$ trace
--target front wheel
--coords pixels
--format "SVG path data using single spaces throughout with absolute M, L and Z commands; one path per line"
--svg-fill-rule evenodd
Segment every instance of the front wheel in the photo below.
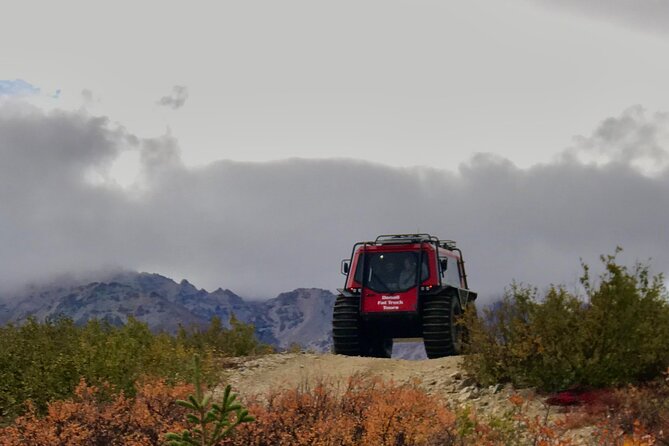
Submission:
M 431 359 L 461 354 L 462 348 L 464 331 L 459 322 L 462 312 L 457 297 L 453 295 L 443 296 L 434 297 L 424 301 L 422 314 L 423 318 L 423 339 L 427 357 Z
M 336 299 L 333 311 L 333 341 L 335 354 L 350 356 L 359 356 L 383 358 L 390 358 L 392 353 L 393 339 L 384 337 L 379 333 L 362 322 L 360 317 L 359 298 L 340 295 Z
M 360 356 L 364 353 L 363 350 L 361 335 L 361 325 L 359 305 L 359 299 L 340 295 L 336 299 L 333 311 L 333 340 L 335 353 L 350 356 Z

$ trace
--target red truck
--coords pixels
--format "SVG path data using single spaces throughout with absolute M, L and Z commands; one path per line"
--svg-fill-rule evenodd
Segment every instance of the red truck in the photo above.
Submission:
M 452 240 L 442 240 L 428 234 L 393 234 L 379 236 L 373 241 L 354 243 L 350 259 L 342 260 L 342 274 L 346 275 L 346 281 L 335 302 L 333 312 L 333 336 L 335 353 L 352 356 L 390 357 L 394 339 L 422 338 L 428 358 L 436 358 L 460 354 L 465 330 L 457 323 L 467 306 L 476 299 L 477 293 L 469 290 L 462 252 Z

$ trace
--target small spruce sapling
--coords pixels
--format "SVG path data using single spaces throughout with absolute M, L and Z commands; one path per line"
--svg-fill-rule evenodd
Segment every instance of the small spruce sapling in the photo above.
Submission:
M 201 382 L 200 363 L 199 356 L 195 355 L 194 361 L 195 395 L 189 395 L 187 400 L 176 400 L 178 404 L 190 410 L 186 417 L 192 427 L 179 433 L 168 433 L 166 437 L 169 446 L 214 446 L 222 439 L 227 436 L 240 424 L 254 421 L 253 417 L 240 404 L 235 402 L 237 395 L 231 392 L 231 386 L 227 385 L 224 392 L 223 398 L 220 404 L 211 402 L 211 395 L 204 395 L 203 387 Z

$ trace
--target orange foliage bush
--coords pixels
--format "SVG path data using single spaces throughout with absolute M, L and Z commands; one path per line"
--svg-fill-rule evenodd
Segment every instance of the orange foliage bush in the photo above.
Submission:
M 57 401 L 49 404 L 47 415 L 42 418 L 38 417 L 35 407 L 29 401 L 27 413 L 17 418 L 12 425 L 0 430 L 0 446 L 27 445 L 42 446 L 65 445 L 77 446 L 102 445 L 119 445 L 148 446 L 164 444 L 164 434 L 171 430 L 181 430 L 185 427 L 184 420 L 184 409 L 175 404 L 176 399 L 184 398 L 193 391 L 192 385 L 180 384 L 170 387 L 163 379 L 145 381 L 138 383 L 136 397 L 131 399 L 119 394 L 110 400 L 105 400 L 106 389 L 87 385 L 85 381 L 81 380 L 72 399 Z
M 618 444 L 646 446 L 656 444 L 669 444 L 669 370 L 664 379 L 660 379 L 637 386 L 630 386 L 615 391 L 607 408 L 608 412 L 598 424 L 598 441 L 602 444 Z
M 275 392 L 251 399 L 246 405 L 257 421 L 240 426 L 230 437 L 220 441 L 219 446 L 424 446 L 507 445 L 570 446 L 574 444 L 567 434 L 568 428 L 596 424 L 589 445 L 626 445 L 647 446 L 665 444 L 669 410 L 669 383 L 661 382 L 641 388 L 629 388 L 622 390 L 596 410 L 583 412 L 585 423 L 575 426 L 568 416 L 552 422 L 546 417 L 528 414 L 526 400 L 518 395 L 511 396 L 511 410 L 500 417 L 481 418 L 474 410 L 450 410 L 443 399 L 427 394 L 416 385 L 399 385 L 376 378 L 366 378 L 358 375 L 351 378 L 344 390 L 323 382 Z M 153 379 L 137 382 L 137 395 L 131 398 L 113 392 L 111 388 L 90 386 L 83 379 L 77 387 L 74 398 L 49 403 L 46 416 L 40 416 L 34 405 L 27 403 L 27 413 L 15 419 L 10 426 L 0 429 L 0 446 L 31 445 L 37 446 L 66 445 L 111 445 L 152 446 L 165 444 L 165 433 L 192 428 L 185 420 L 186 410 L 175 403 L 194 392 L 194 386 L 185 384 L 169 385 L 163 380 Z
M 510 445 L 569 446 L 573 444 L 560 426 L 541 417 L 528 415 L 526 401 L 517 395 L 512 398 L 514 408 L 500 419 L 480 418 L 474 411 L 465 409 L 451 410 L 441 398 L 427 394 L 416 385 L 399 385 L 378 379 L 354 376 L 342 393 L 336 387 L 321 382 L 311 387 L 274 391 L 265 401 L 257 400 L 248 402 L 249 409 L 256 418 L 256 422 L 241 427 L 221 444 L 227 446 L 268 446 L 272 445 L 301 446 L 313 445 L 318 446 L 421 446 Z
M 344 392 L 338 392 L 336 387 L 319 381 L 314 387 L 305 386 L 272 392 L 265 401 L 257 398 L 247 403 L 250 411 L 256 418 L 256 422 L 240 427 L 232 436 L 220 443 L 225 446 L 268 446 L 272 445 L 301 446 L 347 446 L 351 445 L 372 446 L 463 446 L 467 445 L 486 446 L 506 445 L 573 446 L 573 442 L 565 436 L 566 432 L 559 423 L 553 423 L 539 416 L 530 417 L 527 413 L 527 401 L 516 394 L 511 399 L 514 409 L 499 419 L 480 418 L 472 410 L 451 410 L 442 399 L 427 394 L 416 385 L 399 385 L 378 379 L 353 376 Z
M 231 438 L 225 440 L 223 444 L 228 446 L 311 445 L 315 446 L 346 445 L 374 446 L 393 445 L 447 445 L 455 434 L 455 416 L 441 401 L 428 395 L 415 386 L 386 383 L 378 379 L 365 379 L 359 376 L 354 376 L 340 396 L 334 387 L 321 382 L 310 388 L 294 389 L 275 392 L 269 395 L 266 403 L 251 401 L 248 405 L 250 411 L 256 418 L 256 422 L 240 427 Z

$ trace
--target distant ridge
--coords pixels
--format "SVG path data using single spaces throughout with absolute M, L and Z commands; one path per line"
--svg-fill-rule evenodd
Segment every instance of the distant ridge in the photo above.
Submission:
M 93 318 L 106 320 L 115 325 L 124 324 L 130 316 L 148 324 L 152 330 L 175 333 L 179 326 L 205 325 L 216 315 L 227 325 L 232 314 L 242 322 L 254 324 L 257 339 L 281 350 L 296 345 L 318 352 L 330 352 L 332 345 L 331 316 L 336 295 L 327 290 L 316 288 L 298 288 L 264 301 L 247 301 L 230 290 L 219 288 L 211 292 L 197 288 L 185 279 L 178 283 L 167 277 L 153 273 L 124 272 L 113 273 L 107 277 L 83 284 L 70 281 L 59 281 L 50 285 L 34 286 L 29 291 L 0 300 L 0 326 L 10 322 L 19 322 L 33 316 L 40 321 L 65 315 L 80 325 Z M 395 346 L 393 356 L 406 359 L 422 359 L 426 357 L 422 344 L 401 344 Z
M 226 325 L 232 314 L 245 323 L 254 323 L 258 339 L 283 350 L 295 342 L 305 348 L 317 351 L 329 351 L 331 344 L 330 318 L 335 296 L 329 291 L 315 288 L 294 290 L 265 301 L 247 301 L 228 289 L 218 289 L 212 292 L 197 288 L 185 279 L 179 283 L 162 275 L 150 273 L 120 272 L 105 279 L 84 284 L 58 284 L 35 287 L 28 292 L 7 298 L 0 305 L 0 324 L 22 321 L 31 316 L 39 320 L 61 316 L 72 318 L 78 324 L 94 318 L 106 320 L 115 325 L 124 324 L 130 316 L 148 324 L 151 329 L 159 331 L 175 332 L 179 325 L 206 325 L 213 316 L 218 316 Z

